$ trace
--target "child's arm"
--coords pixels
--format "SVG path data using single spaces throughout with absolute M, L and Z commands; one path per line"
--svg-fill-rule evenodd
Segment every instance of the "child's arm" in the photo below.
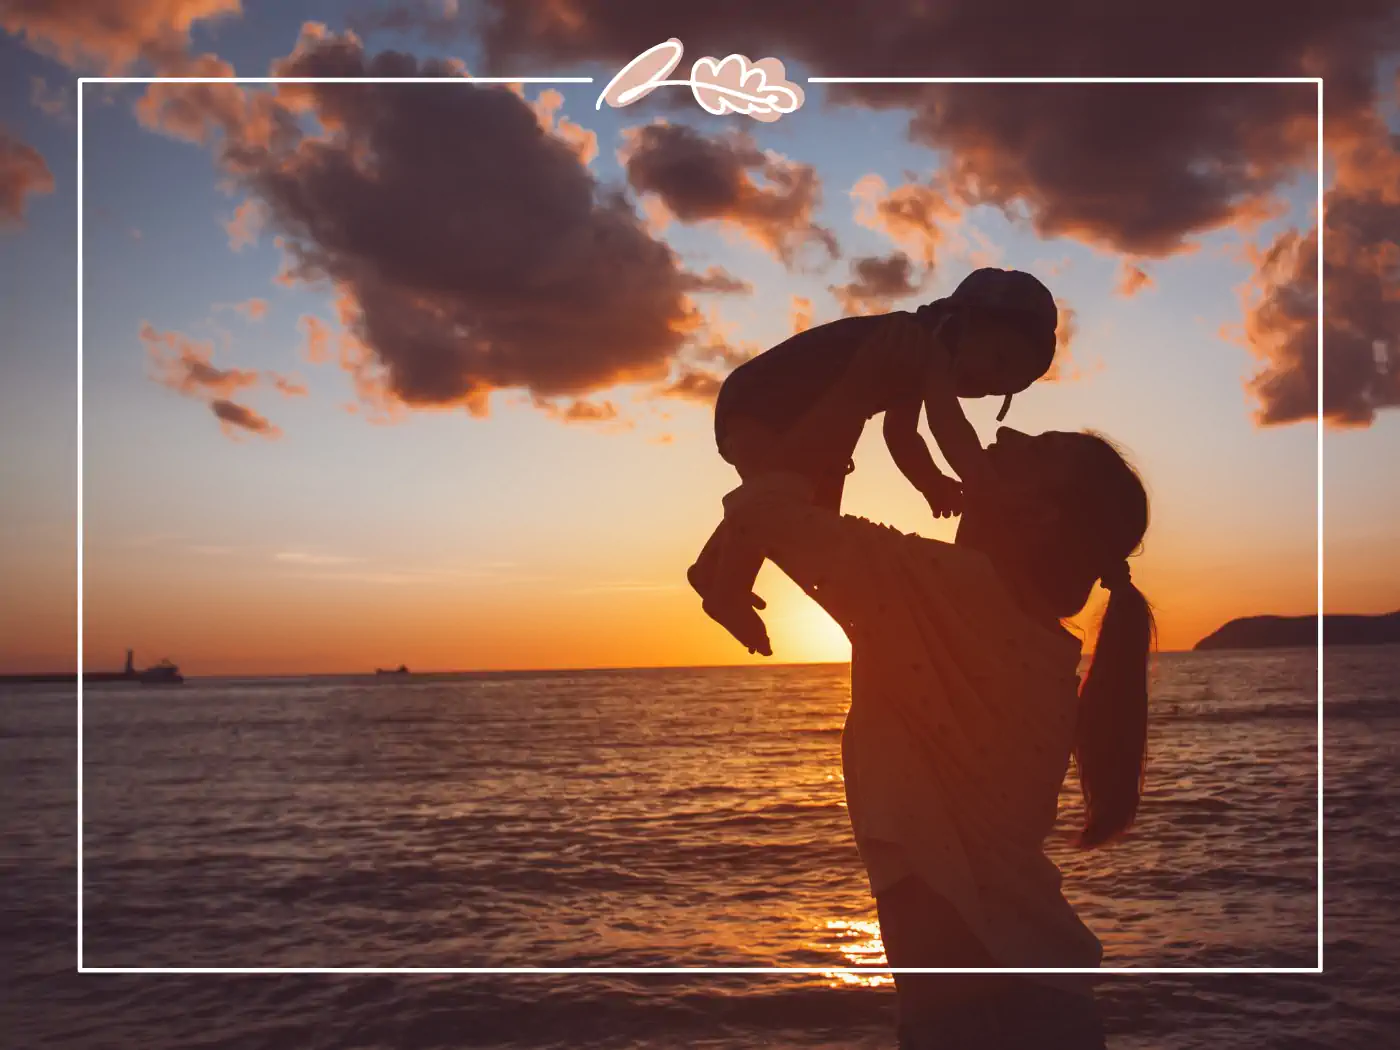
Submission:
M 994 481 L 985 452 L 975 429 L 966 418 L 956 394 L 946 359 L 940 357 L 931 362 L 925 376 L 923 399 L 930 430 L 942 453 L 963 484 L 964 493 L 981 495 Z
M 907 479 L 927 500 L 933 513 L 939 517 L 959 513 L 961 509 L 960 487 L 955 480 L 948 477 L 938 468 L 918 428 L 920 401 L 916 390 L 910 397 L 900 399 L 887 408 L 884 416 L 883 431 L 886 445 L 896 465 Z

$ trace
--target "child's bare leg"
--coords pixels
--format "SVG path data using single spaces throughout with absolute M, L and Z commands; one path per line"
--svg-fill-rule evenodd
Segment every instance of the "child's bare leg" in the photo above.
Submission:
M 765 603 L 751 590 L 764 558 L 756 546 L 745 543 L 721 521 L 688 573 L 689 582 L 702 598 L 705 612 L 723 626 L 750 651 L 771 655 L 771 646 L 762 620 L 754 610 L 764 608 Z
M 693 589 L 703 597 L 709 593 L 710 581 L 714 578 L 720 551 L 725 542 L 725 526 L 722 520 L 705 543 L 694 564 L 687 570 L 687 577 Z

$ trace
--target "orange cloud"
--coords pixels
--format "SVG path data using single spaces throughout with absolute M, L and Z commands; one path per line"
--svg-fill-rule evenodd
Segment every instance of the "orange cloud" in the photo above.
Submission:
M 24 40 L 28 46 L 71 67 L 92 67 L 106 75 L 118 75 L 143 60 L 159 70 L 189 50 L 191 28 L 198 22 L 242 14 L 240 0 L 86 0 L 80 3 L 57 0 L 6 0 L 0 7 L 0 27 Z
M 717 397 L 724 378 L 713 372 L 698 368 L 685 368 L 675 378 L 658 390 L 662 396 L 671 397 L 707 404 L 713 403 Z
M 811 327 L 813 319 L 813 305 L 810 298 L 793 295 L 791 301 L 790 319 L 794 335 Z
M 616 407 L 610 400 L 597 403 L 581 400 L 575 400 L 564 414 L 564 419 L 571 422 L 585 421 L 589 422 L 610 421 L 618 419 L 618 412 Z
M 861 225 L 884 232 L 895 244 L 920 261 L 926 269 L 934 266 L 937 247 L 944 238 L 944 226 L 957 218 L 957 211 L 945 194 L 931 185 L 912 182 L 887 190 L 884 180 L 876 174 L 867 174 L 857 181 L 851 192 L 858 203 L 856 221 Z
M 51 193 L 55 187 L 53 177 L 41 155 L 32 147 L 16 138 L 0 126 L 0 227 L 23 225 L 28 196 Z
M 1130 297 L 1153 285 L 1153 280 L 1141 267 L 1125 260 L 1121 263 L 1119 280 L 1115 290 L 1118 295 L 1125 297 Z
M 239 392 L 252 389 L 266 382 L 284 396 L 306 396 L 307 388 L 296 379 L 273 372 L 260 373 L 256 371 L 235 368 L 223 369 L 212 364 L 213 348 L 211 342 L 192 339 L 177 331 L 159 331 L 147 322 L 141 325 L 140 335 L 152 367 L 151 378 L 167 388 L 208 405 L 226 436 L 237 438 L 243 431 L 269 438 L 281 437 L 281 430 L 252 408 L 231 399 Z
M 598 143 L 596 133 L 577 124 L 564 117 L 556 115 L 563 104 L 563 94 L 551 88 L 542 92 L 531 106 L 542 129 L 566 143 L 574 152 L 582 164 L 587 165 L 598 155 Z
M 313 315 L 303 315 L 299 318 L 298 325 L 305 333 L 305 341 L 301 355 L 310 363 L 317 364 L 325 363 L 331 359 L 330 342 L 332 334 L 330 326 Z
M 308 387 L 298 379 L 270 371 L 267 375 L 278 392 L 289 397 L 298 397 L 307 396 L 309 392 Z
M 1065 300 L 1057 298 L 1058 318 L 1056 333 L 1056 353 L 1050 368 L 1042 378 L 1047 382 L 1070 382 L 1086 378 L 1089 373 L 1080 368 L 1074 360 L 1072 352 L 1072 342 L 1078 330 L 1076 312 Z
M 214 310 L 228 309 L 238 313 L 250 321 L 260 321 L 265 318 L 268 308 L 268 302 L 264 299 L 255 297 L 236 303 L 225 303 L 215 304 Z
M 187 396 L 209 395 L 223 399 L 240 390 L 257 385 L 259 377 L 256 371 L 217 368 L 211 362 L 213 348 L 211 343 L 191 339 L 176 331 L 159 332 L 150 323 L 143 323 L 139 334 L 147 350 L 148 358 L 154 369 L 153 378 L 162 385 Z
M 529 403 L 533 400 L 533 406 L 562 423 L 601 424 L 615 424 L 607 429 L 616 430 L 632 430 L 636 422 L 623 417 L 614 402 L 610 400 L 594 401 L 586 399 L 573 399 L 567 406 L 550 399 L 525 399 L 520 403 Z
M 265 212 L 257 200 L 249 199 L 240 203 L 231 218 L 223 224 L 229 239 L 230 246 L 235 252 L 256 242 L 265 217 Z

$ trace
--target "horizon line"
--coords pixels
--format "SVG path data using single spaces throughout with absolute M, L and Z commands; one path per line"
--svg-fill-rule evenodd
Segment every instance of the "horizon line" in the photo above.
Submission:
M 851 661 L 847 660 L 801 660 L 742 663 L 656 664 L 518 667 L 488 668 L 448 668 L 408 669 L 408 677 L 490 675 L 555 674 L 648 671 L 741 670 L 780 667 L 848 667 Z M 365 670 L 350 670 L 218 672 L 185 674 L 185 680 L 309 678 L 350 678 L 375 677 L 378 667 Z M 1300 645 L 1211 650 L 1188 648 L 1155 649 L 1153 656 L 1174 656 L 1201 653 L 1208 654 L 1316 650 L 1314 645 Z M 0 683 L 9 678 L 20 678 L 44 675 L 77 675 L 76 669 L 24 671 L 0 671 Z M 107 673 L 84 668 L 85 675 Z M 1095 650 L 1085 649 L 1082 657 L 1092 657 Z M 387 668 L 388 673 L 397 674 L 397 668 Z M 1334 644 L 1333 648 L 1353 648 Z M 1380 646 L 1362 645 L 1363 648 L 1376 648 Z M 97 686 L 111 683 L 92 682 Z

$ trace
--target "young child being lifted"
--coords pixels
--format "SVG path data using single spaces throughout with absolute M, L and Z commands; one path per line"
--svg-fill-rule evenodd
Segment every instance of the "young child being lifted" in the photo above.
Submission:
M 724 381 L 715 408 L 715 435 L 720 454 L 744 479 L 775 467 L 801 472 L 813 483 L 817 505 L 839 511 L 845 477 L 854 469 L 852 454 L 868 418 L 884 412 L 884 438 L 895 463 L 939 517 L 960 513 L 964 491 L 985 493 L 989 483 L 980 442 L 961 410 L 959 398 L 1003 396 L 1002 420 L 1013 396 L 1048 372 L 1055 354 L 1058 311 L 1052 295 L 1040 281 L 1024 271 L 982 268 L 965 277 L 951 295 L 909 312 L 843 318 L 799 333 L 739 366 Z M 721 523 L 687 574 L 706 611 L 752 652 L 772 653 L 752 587 L 764 557 L 729 535 Z M 802 433 L 796 425 L 813 405 L 822 399 L 838 404 L 845 423 L 818 434 Z M 920 408 L 925 409 L 930 431 L 961 483 L 940 472 L 918 430 Z

